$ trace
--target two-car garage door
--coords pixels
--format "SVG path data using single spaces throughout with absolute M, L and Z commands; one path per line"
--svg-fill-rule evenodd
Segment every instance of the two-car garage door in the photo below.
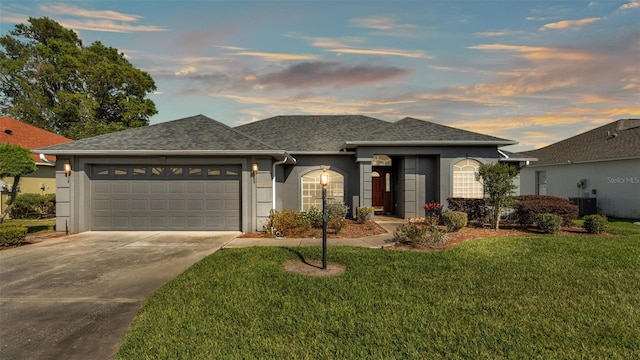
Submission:
M 240 230 L 241 199 L 240 190 L 241 166 L 168 166 L 146 165 L 93 165 L 91 173 L 91 230 Z

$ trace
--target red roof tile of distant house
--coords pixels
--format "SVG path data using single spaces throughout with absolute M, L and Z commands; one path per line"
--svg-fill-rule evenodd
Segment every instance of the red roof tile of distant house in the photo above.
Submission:
M 31 150 L 73 141 L 70 139 L 62 136 L 23 122 L 14 119 L 9 117 L 0 117 L 0 142 L 24 147 Z M 38 154 L 32 154 L 35 162 L 42 162 Z M 47 155 L 48 161 L 55 161 L 55 156 Z

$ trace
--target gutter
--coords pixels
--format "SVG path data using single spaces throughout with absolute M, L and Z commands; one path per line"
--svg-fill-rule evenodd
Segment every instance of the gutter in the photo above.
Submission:
M 566 165 L 577 164 L 581 164 L 598 163 L 603 162 L 618 161 L 633 160 L 640 159 L 640 157 L 636 156 L 628 157 L 613 158 L 605 159 L 583 160 L 575 160 L 577 161 L 569 160 L 565 162 L 557 163 L 542 163 L 532 164 L 531 167 L 559 166 Z
M 86 155 L 101 156 L 154 156 L 173 155 L 177 156 L 214 155 L 241 156 L 259 155 L 288 156 L 287 152 L 283 150 L 63 150 L 49 149 L 44 148 L 30 151 L 35 154 L 42 153 L 53 155 L 65 155 L 82 156 Z
M 431 141 L 346 141 L 344 148 L 353 148 L 359 146 L 453 146 L 472 145 L 479 146 L 500 145 L 504 146 L 517 144 L 518 142 L 510 140 L 492 140 L 488 141 L 476 140 L 463 140 L 459 141 L 447 140 L 433 140 Z
M 283 160 L 274 162 L 272 166 L 272 209 L 276 210 L 276 166 L 279 165 L 285 164 L 288 160 L 290 160 L 292 164 L 296 164 L 297 160 L 292 156 L 286 152 L 284 153 L 285 157 Z

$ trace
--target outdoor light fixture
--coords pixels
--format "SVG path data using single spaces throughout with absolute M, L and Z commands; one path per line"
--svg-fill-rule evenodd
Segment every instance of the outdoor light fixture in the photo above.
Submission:
M 327 269 L 327 224 L 326 201 L 326 191 L 327 185 L 329 181 L 329 177 L 326 169 L 323 169 L 320 178 L 320 183 L 322 186 L 322 269 L 325 270 Z
M 259 170 L 258 164 L 257 163 L 253 163 L 252 165 L 252 169 L 251 171 L 254 177 L 256 176 Z
M 65 177 L 69 177 L 71 175 L 72 169 L 71 164 L 68 162 L 64 164 L 64 169 Z
M 329 179 L 328 175 L 325 168 L 324 168 L 320 178 L 320 182 L 323 188 L 326 189 Z

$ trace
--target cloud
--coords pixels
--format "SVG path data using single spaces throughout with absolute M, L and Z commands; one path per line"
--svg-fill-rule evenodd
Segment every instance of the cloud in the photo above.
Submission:
M 393 49 L 372 49 L 350 48 L 337 48 L 333 49 L 328 49 L 327 51 L 344 54 L 345 53 L 351 54 L 368 55 L 398 56 L 401 57 L 414 58 L 433 59 L 434 57 L 425 53 L 424 51 L 409 51 Z
M 314 55 L 301 54 L 279 53 L 260 52 L 244 51 L 239 51 L 241 52 L 230 53 L 226 55 L 238 56 L 257 57 L 263 60 L 268 61 L 293 61 L 310 60 L 314 60 L 318 57 Z
M 640 8 L 640 1 L 632 1 L 619 7 L 619 10 L 627 10 L 636 8 Z
M 41 11 L 63 15 L 70 15 L 80 17 L 103 19 L 128 22 L 134 22 L 142 18 L 142 16 L 130 14 L 127 14 L 109 10 L 103 10 L 99 11 L 93 10 L 87 10 L 79 8 L 78 7 L 66 4 L 55 4 L 51 5 L 45 5 L 41 6 Z
M 53 4 L 51 5 L 43 5 L 39 8 L 45 13 L 53 14 L 63 16 L 69 16 L 82 19 L 75 19 L 61 18 L 58 21 L 62 26 L 76 30 L 83 30 L 124 33 L 133 32 L 156 32 L 167 31 L 163 27 L 151 25 L 139 25 L 131 24 L 140 20 L 142 16 L 124 13 L 108 10 L 87 10 L 72 5 L 64 4 Z
M 188 66 L 174 73 L 177 76 L 183 76 L 192 73 L 196 72 L 198 70 L 194 67 L 192 66 Z
M 356 27 L 368 29 L 387 31 L 396 30 L 403 30 L 401 31 L 411 30 L 416 28 L 416 26 L 412 24 L 399 24 L 391 17 L 370 17 L 366 18 L 357 18 L 350 20 L 351 26 Z
M 366 83 L 384 81 L 408 74 L 409 70 L 388 66 L 368 66 L 364 65 L 354 66 L 349 66 L 336 62 L 321 62 L 304 62 L 293 65 L 282 71 L 268 74 L 259 77 L 259 82 L 264 85 L 278 85 L 288 88 L 303 88 L 329 86 L 338 87 L 347 87 L 359 85 Z
M 583 27 L 583 26 L 597 22 L 601 20 L 601 18 L 584 18 L 586 19 L 574 20 L 566 20 L 553 23 L 549 23 L 542 26 L 539 30 L 559 30 L 579 28 Z
M 544 47 L 526 46 L 499 44 L 483 44 L 468 47 L 468 48 L 477 50 L 488 51 L 504 51 L 517 53 L 520 57 L 533 60 L 551 59 L 562 60 L 591 60 L 593 56 L 586 52 L 564 48 Z
M 84 30 L 121 33 L 138 32 L 159 32 L 166 31 L 166 29 L 162 27 L 150 25 L 141 25 L 121 24 L 108 20 L 97 21 L 65 20 L 60 20 L 59 23 L 65 27 L 77 30 Z
M 325 50 L 326 51 L 342 54 L 373 55 L 384 56 L 393 56 L 411 58 L 433 59 L 434 57 L 421 50 L 416 51 L 395 49 L 381 48 L 365 48 L 361 46 L 365 41 L 365 39 L 358 37 L 343 37 L 339 38 L 317 37 L 302 37 L 302 38 L 311 42 L 311 45 Z
M 474 35 L 484 37 L 490 37 L 503 36 L 507 34 L 503 31 L 495 31 L 493 32 L 478 32 L 474 33 Z

